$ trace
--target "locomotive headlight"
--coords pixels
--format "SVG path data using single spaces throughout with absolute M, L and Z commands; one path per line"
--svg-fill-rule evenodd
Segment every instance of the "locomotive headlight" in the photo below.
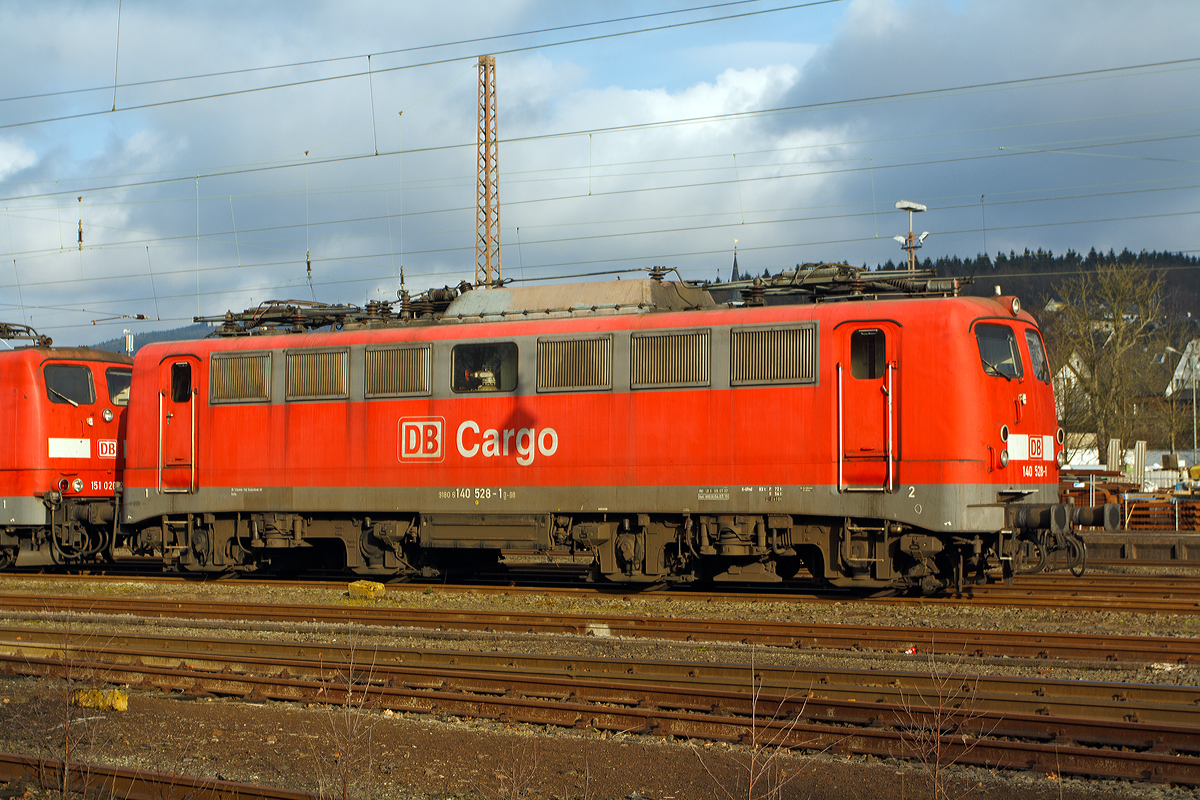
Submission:
M 1013 316 L 1018 316 L 1021 310 L 1020 300 L 1016 297 L 1013 297 L 1011 303 L 1010 309 Z
M 1009 430 L 1007 425 L 1002 425 L 1000 432 L 1000 437 L 1001 441 L 1007 443 L 1009 436 Z
M 81 478 L 76 478 L 72 483 L 71 487 L 74 492 L 78 493 L 82 491 L 84 484 Z
M 1061 469 L 1065 466 L 1066 460 L 1065 455 L 1065 451 L 1061 450 L 1056 453 L 1056 460 L 1057 466 Z
M 111 422 L 114 417 L 112 410 L 107 408 L 102 411 L 102 416 L 105 422 Z
M 59 481 L 58 486 L 59 492 L 66 492 L 70 485 L 67 479 L 64 478 Z
M 1063 428 L 1059 427 L 1056 432 L 1056 440 L 1059 445 L 1064 444 L 1065 440 L 1065 432 Z
M 1007 467 L 1009 460 L 1009 455 L 1007 449 L 1001 451 L 999 460 L 1001 468 Z

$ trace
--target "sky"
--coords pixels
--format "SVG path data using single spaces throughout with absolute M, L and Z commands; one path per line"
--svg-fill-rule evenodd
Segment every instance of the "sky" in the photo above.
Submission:
M 905 258 L 893 236 L 909 230 L 899 199 L 928 206 L 912 220 L 917 232 L 928 231 L 921 258 L 1031 250 L 1200 250 L 1200 3 L 1039 0 L 615 1 L 475 0 L 441 3 L 355 2 L 4 2 L 0 17 L 0 322 L 28 324 L 62 344 L 87 344 L 287 299 L 356 304 L 396 298 L 402 272 L 409 292 L 475 279 L 478 56 L 495 55 L 502 276 L 515 281 L 609 279 L 662 265 L 690 280 L 728 279 L 735 247 L 741 271 L 774 272 L 807 262 L 881 263 Z

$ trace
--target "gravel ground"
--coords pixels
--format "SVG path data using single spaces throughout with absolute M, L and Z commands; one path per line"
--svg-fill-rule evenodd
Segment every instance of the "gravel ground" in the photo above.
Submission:
M 417 798 L 710 798 L 747 797 L 751 777 L 756 781 L 755 795 L 792 798 L 931 797 L 932 763 L 790 754 L 764 747 L 728 746 L 462 719 L 384 714 L 281 703 L 256 704 L 210 698 L 189 701 L 135 692 L 125 713 L 74 710 L 69 726 L 63 685 L 22 679 L 0 681 L 0 749 L 60 757 L 68 739 L 76 757 L 169 772 L 308 789 L 334 796 Z M 1102 630 L 1133 635 L 1196 636 L 1200 617 L 931 606 L 893 606 L 864 602 L 706 602 L 662 593 L 582 599 L 515 593 L 510 596 L 404 586 L 370 605 L 556 613 L 623 614 L 1009 630 L 1014 632 Z M 355 647 L 392 646 L 521 653 L 545 653 L 811 666 L 929 670 L 931 654 L 849 653 L 611 638 L 389 631 L 319 625 L 286 626 L 255 623 L 216 628 L 173 621 L 138 625 L 139 632 L 161 628 L 198 635 L 354 643 Z M 343 590 L 260 586 L 247 583 L 166 584 L 134 581 L 72 584 L 3 575 L 0 588 L 9 592 L 269 603 L 354 604 Z M 1200 798 L 1200 792 L 1151 784 L 1129 784 L 952 767 L 938 776 L 949 797 L 991 798 Z M 946 652 L 935 660 L 968 672 L 1200 686 L 1200 669 L 1152 665 L 1033 664 L 1015 659 L 970 659 Z M 0 787 L 0 796 L 21 795 L 28 787 Z M 75 618 L 70 627 L 81 632 L 91 627 Z

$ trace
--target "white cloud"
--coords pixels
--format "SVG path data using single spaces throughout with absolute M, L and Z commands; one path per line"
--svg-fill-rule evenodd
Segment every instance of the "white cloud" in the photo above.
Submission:
M 4 181 L 10 176 L 35 164 L 37 160 L 36 153 L 19 141 L 0 139 L 0 181 Z

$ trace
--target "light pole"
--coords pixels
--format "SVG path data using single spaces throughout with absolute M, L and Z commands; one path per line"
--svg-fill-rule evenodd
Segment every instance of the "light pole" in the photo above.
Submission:
M 1175 404 L 1175 395 L 1177 390 L 1175 378 L 1175 370 L 1172 370 L 1170 383 L 1168 387 L 1170 391 L 1170 449 L 1173 456 L 1177 452 L 1175 446 L 1175 437 L 1177 422 Z M 1177 361 L 1177 367 L 1181 360 L 1182 354 L 1177 350 L 1168 344 L 1165 348 L 1165 354 L 1174 354 L 1180 357 L 1180 361 Z
M 900 210 L 908 210 L 910 217 L 910 228 L 906 237 L 899 235 L 892 237 L 901 244 L 901 248 L 907 251 L 910 271 L 915 271 L 915 250 L 920 248 L 926 238 L 930 235 L 928 231 L 924 232 L 917 238 L 913 233 L 913 214 L 926 211 L 927 207 L 922 204 L 906 200 L 902 200 L 897 202 L 895 207 Z
M 1186 355 L 1188 360 L 1189 369 L 1190 397 L 1193 413 L 1193 434 L 1192 465 L 1196 465 L 1197 443 L 1197 419 L 1196 396 L 1196 368 L 1194 346 L 1194 339 L 1185 349 L 1184 353 L 1179 355 Z

